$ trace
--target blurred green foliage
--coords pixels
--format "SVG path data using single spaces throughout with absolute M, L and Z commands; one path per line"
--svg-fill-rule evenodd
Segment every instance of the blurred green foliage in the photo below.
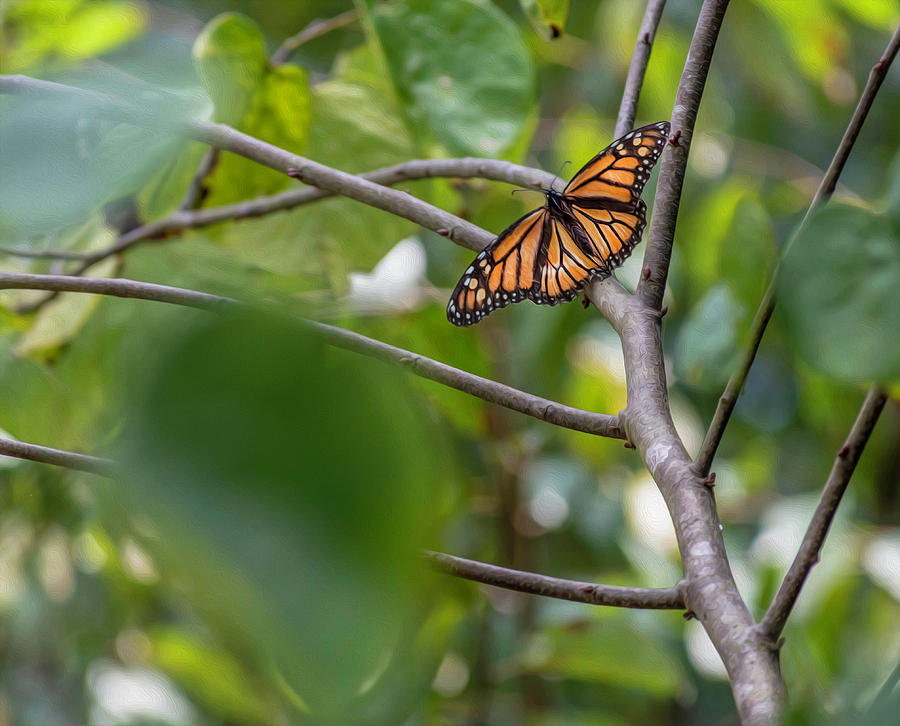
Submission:
M 560 576 L 630 585 L 669 586 L 681 573 L 670 521 L 638 457 L 614 442 L 554 428 L 345 352 L 322 348 L 302 327 L 270 311 L 222 317 L 145 302 L 63 295 L 31 316 L 15 312 L 36 293 L 5 290 L 0 297 L 0 428 L 20 440 L 123 458 L 130 475 L 120 483 L 6 458 L 0 465 L 0 724 L 199 724 L 308 723 L 515 726 L 729 723 L 734 710 L 722 667 L 702 630 L 674 613 L 618 611 L 537 599 L 429 576 L 417 553 L 421 546 Z M 471 154 L 510 159 L 558 172 L 566 160 L 576 167 L 609 141 L 644 4 L 630 1 L 306 2 L 14 0 L 0 7 L 0 73 L 25 73 L 124 95 L 168 116 L 213 119 L 343 170 L 360 172 L 418 157 Z M 900 18 L 899 2 L 835 0 L 814 4 L 753 0 L 729 8 L 697 124 L 679 217 L 663 332 L 674 421 L 693 454 L 743 346 L 756 305 L 843 132 L 868 71 Z M 786 255 L 777 310 L 716 461 L 716 493 L 735 576 L 755 614 L 763 612 L 793 555 L 832 460 L 872 379 L 898 389 L 897 342 L 900 76 L 888 75 L 830 204 Z M 471 254 L 410 223 L 348 200 L 331 199 L 262 218 L 234 221 L 146 244 L 91 270 L 261 301 L 340 324 L 473 372 L 582 408 L 614 413 L 626 403 L 619 341 L 605 322 L 578 306 L 514 306 L 463 332 L 446 324 L 442 305 Z M 786 633 L 783 661 L 795 724 L 885 723 L 900 703 L 877 693 L 899 658 L 900 415 L 888 404 Z M 123 229 L 111 210 L 123 204 L 146 222 L 177 209 L 205 148 L 97 119 L 88 107 L 0 97 L 0 244 L 87 252 L 107 246 Z M 658 32 L 639 105 L 638 125 L 669 117 L 698 4 L 669 0 Z M 496 232 L 540 200 L 482 180 L 405 183 L 410 192 Z M 206 207 L 292 188 L 291 179 L 224 153 L 207 181 Z M 316 19 L 332 17 L 356 7 L 357 19 L 302 43 L 283 65 L 268 61 L 278 45 Z M 3 254 L 4 270 L 48 272 L 57 264 Z M 631 288 L 640 274 L 640 247 L 618 275 Z

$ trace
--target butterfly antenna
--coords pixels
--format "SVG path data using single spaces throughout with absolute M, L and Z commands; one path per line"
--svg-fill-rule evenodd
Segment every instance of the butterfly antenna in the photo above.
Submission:
M 572 162 L 569 160 L 565 160 L 561 166 L 558 173 L 555 175 L 557 180 L 564 184 L 564 181 L 561 175 L 565 169 L 565 167 Z
M 527 188 L 513 188 L 515 189 L 511 190 L 511 194 L 513 194 L 517 192 L 539 192 L 543 191 L 541 189 Z

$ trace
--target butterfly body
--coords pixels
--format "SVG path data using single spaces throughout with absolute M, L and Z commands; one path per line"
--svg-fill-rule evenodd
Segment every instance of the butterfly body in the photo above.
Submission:
M 448 321 L 459 326 L 472 325 L 494 310 L 528 298 L 538 304 L 553 305 L 572 300 L 591 282 L 609 276 L 614 268 L 622 263 L 639 240 L 646 222 L 646 206 L 640 198 L 641 192 L 665 145 L 669 129 L 669 123 L 657 123 L 631 132 L 604 149 L 576 174 L 563 191 L 545 190 L 546 204 L 515 221 L 480 253 L 463 275 L 453 292 L 447 309 Z

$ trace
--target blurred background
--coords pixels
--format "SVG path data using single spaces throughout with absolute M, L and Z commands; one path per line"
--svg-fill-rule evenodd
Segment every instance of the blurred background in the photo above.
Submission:
M 623 585 L 669 587 L 682 573 L 670 519 L 639 457 L 619 442 L 555 428 L 354 355 L 324 348 L 301 326 L 267 310 L 223 317 L 138 301 L 5 290 L 0 297 L 0 423 L 4 437 L 118 458 L 127 470 L 120 482 L 3 457 L 0 461 L 0 724 L 372 724 L 514 726 L 737 723 L 723 667 L 701 627 L 675 612 L 635 612 L 540 599 L 426 574 L 421 547 L 553 575 Z M 167 117 L 213 119 L 340 169 L 358 173 L 416 158 L 476 155 L 514 160 L 567 176 L 608 143 L 645 3 L 623 0 L 577 3 L 453 0 L 242 2 L 12 0 L 0 5 L 0 74 L 21 73 L 119 94 Z M 701 107 L 683 194 L 663 328 L 672 412 L 690 454 L 696 452 L 780 251 L 805 209 L 842 136 L 866 77 L 900 19 L 897 0 L 828 0 L 816 4 L 753 0 L 728 9 Z M 97 264 L 90 271 L 270 302 L 579 408 L 614 413 L 625 405 L 624 371 L 617 336 L 593 308 L 515 305 L 464 331 L 447 324 L 443 305 L 472 254 L 409 222 L 347 200 L 331 199 L 276 214 L 167 235 Z M 818 494 L 871 379 L 898 382 L 896 328 L 879 328 L 896 308 L 896 276 L 886 282 L 887 305 L 845 292 L 855 317 L 820 317 L 818 332 L 803 324 L 810 296 L 783 294 L 714 466 L 723 532 L 739 588 L 757 617 L 764 611 L 799 544 Z M 177 209 L 207 149 L 157 131 L 112 124 L 80 105 L 0 96 L 0 264 L 5 271 L 66 272 L 74 263 L 15 254 L 15 250 L 90 252 Z M 795 723 L 888 722 L 870 706 L 900 658 L 900 414 L 890 402 L 861 461 L 823 552 L 788 625 L 782 661 Z M 888 75 L 838 186 L 837 200 L 895 230 L 900 197 L 900 72 Z M 700 3 L 669 0 L 656 37 L 635 125 L 668 119 Z M 542 199 L 490 181 L 429 180 L 399 186 L 496 233 Z M 297 182 L 234 156 L 223 155 L 205 180 L 204 208 L 284 191 Z M 821 254 L 813 238 L 796 269 L 824 275 L 814 288 L 867 279 L 854 253 Z M 893 359 L 872 368 L 847 340 L 868 329 Z M 633 288 L 643 252 L 641 246 L 617 276 Z M 896 270 L 897 234 L 892 240 L 875 267 Z M 655 178 L 643 196 L 652 207 Z

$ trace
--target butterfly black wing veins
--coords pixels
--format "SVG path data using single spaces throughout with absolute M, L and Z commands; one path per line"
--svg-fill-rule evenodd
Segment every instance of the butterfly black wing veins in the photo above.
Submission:
M 472 325 L 495 310 L 527 298 L 538 304 L 552 305 L 573 300 L 590 283 L 609 276 L 629 255 L 640 239 L 646 224 L 646 205 L 639 197 L 667 142 L 670 124 L 662 122 L 637 129 L 616 140 L 578 171 L 562 192 L 546 191 L 546 204 L 522 217 L 507 228 L 475 258 L 454 289 L 447 310 L 448 321 L 458 326 Z

